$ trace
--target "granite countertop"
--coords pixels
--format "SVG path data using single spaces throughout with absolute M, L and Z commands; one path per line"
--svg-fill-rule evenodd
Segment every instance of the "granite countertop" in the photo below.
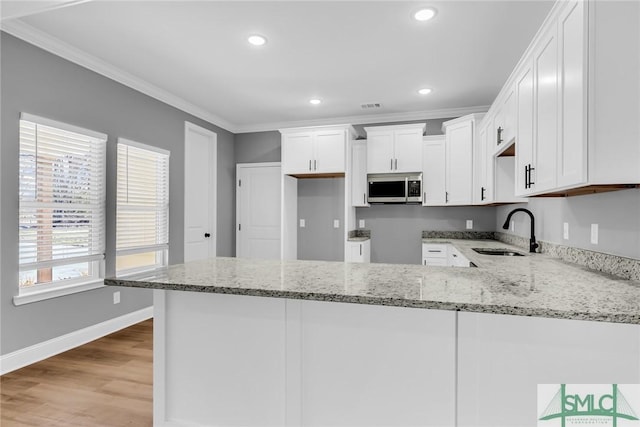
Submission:
M 364 236 L 358 236 L 356 237 L 349 237 L 347 240 L 351 242 L 361 242 L 365 241 L 370 240 L 370 237 Z
M 420 265 L 348 263 L 341 262 L 256 260 L 223 257 L 171 266 L 160 272 L 128 279 L 105 279 L 105 285 L 247 295 L 436 309 L 640 324 L 640 282 L 622 279 L 561 261 L 544 254 L 529 254 L 518 248 L 492 240 L 423 239 L 432 243 L 452 243 L 478 268 L 426 267 Z M 470 249 L 474 247 L 510 248 L 526 255 L 521 257 L 507 257 L 480 255 Z

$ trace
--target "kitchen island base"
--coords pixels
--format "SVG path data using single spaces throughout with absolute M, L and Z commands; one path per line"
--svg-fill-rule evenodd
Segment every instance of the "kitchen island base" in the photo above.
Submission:
M 154 426 L 474 426 L 536 426 L 536 388 L 538 383 L 640 383 L 640 325 L 544 318 L 399 307 L 154 289 Z

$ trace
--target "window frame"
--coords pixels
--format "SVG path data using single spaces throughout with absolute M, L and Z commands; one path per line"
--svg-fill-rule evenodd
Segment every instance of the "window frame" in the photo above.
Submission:
M 162 269 L 167 267 L 169 263 L 169 230 L 170 216 L 169 203 L 170 199 L 169 195 L 170 187 L 170 151 L 154 146 L 120 137 L 117 141 L 116 152 L 116 246 L 115 254 L 116 277 L 120 278 L 142 274 Z M 119 223 L 118 224 L 119 197 L 118 193 L 120 186 L 119 180 L 120 155 L 119 150 L 121 146 L 132 147 L 141 150 L 145 150 L 162 156 L 166 156 L 166 189 L 167 200 L 164 206 L 166 222 L 167 238 L 167 243 L 162 243 L 131 248 L 118 249 L 118 244 L 117 240 Z M 148 265 L 130 268 L 126 268 L 118 270 L 117 266 L 118 258 L 125 256 L 144 253 L 155 253 L 156 261 L 153 265 Z M 154 211 L 152 208 L 148 211 Z
M 94 215 L 98 212 L 102 217 L 98 223 L 90 225 L 91 234 L 97 231 L 98 241 L 97 245 L 89 247 L 90 252 L 97 252 L 84 256 L 70 256 L 46 261 L 18 263 L 17 267 L 18 273 L 18 293 L 14 298 L 14 304 L 19 305 L 104 286 L 105 269 L 106 223 L 105 213 L 106 209 L 106 145 L 109 138 L 106 134 L 58 121 L 22 112 L 19 119 L 19 147 L 18 152 L 21 157 L 23 153 L 21 122 L 31 122 L 36 126 L 43 126 L 53 128 L 65 132 L 75 133 L 91 140 L 91 144 L 98 144 L 97 148 L 91 146 L 91 150 L 97 150 L 94 167 L 91 172 L 95 174 L 92 179 L 97 182 L 95 190 L 97 195 L 95 204 L 84 205 L 77 203 L 63 204 L 53 207 L 47 207 L 47 203 L 22 199 L 21 192 L 18 193 L 18 217 L 30 209 L 51 209 L 66 208 L 59 210 L 90 209 Z M 22 286 L 19 281 L 21 272 L 37 270 L 43 268 L 77 264 L 87 262 L 90 275 L 59 280 L 27 286 Z M 38 153 L 36 148 L 36 166 L 33 173 L 35 181 L 38 173 L 37 161 Z M 21 246 L 20 227 L 18 224 L 18 252 Z M 21 188 L 23 175 L 18 176 L 18 184 Z M 36 147 L 38 143 L 36 138 Z

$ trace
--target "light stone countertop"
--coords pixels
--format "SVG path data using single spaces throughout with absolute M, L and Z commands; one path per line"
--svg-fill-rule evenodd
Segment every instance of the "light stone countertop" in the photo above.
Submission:
M 640 324 L 640 282 L 622 279 L 562 261 L 544 254 L 528 254 L 523 250 L 498 241 L 490 240 L 422 239 L 430 243 L 452 243 L 478 268 L 440 267 L 425 267 L 421 265 L 345 263 L 341 262 L 252 260 L 222 257 L 172 266 L 163 271 L 137 278 L 119 279 L 110 278 L 105 280 L 106 285 L 300 299 L 504 314 Z M 507 248 L 524 253 L 524 257 L 507 257 L 482 255 L 472 251 L 472 247 Z
M 351 242 L 363 242 L 371 239 L 370 237 L 362 236 L 359 236 L 355 237 L 349 237 L 347 240 Z

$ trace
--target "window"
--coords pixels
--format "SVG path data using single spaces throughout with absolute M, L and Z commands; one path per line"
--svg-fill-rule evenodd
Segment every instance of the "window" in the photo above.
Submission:
M 169 152 L 161 149 L 119 138 L 117 149 L 117 216 L 116 239 L 116 274 L 120 276 L 155 269 L 167 265 L 169 202 Z
M 104 230 L 106 135 L 23 113 L 20 120 L 19 181 L 19 294 L 24 295 L 100 281 L 104 276 Z

